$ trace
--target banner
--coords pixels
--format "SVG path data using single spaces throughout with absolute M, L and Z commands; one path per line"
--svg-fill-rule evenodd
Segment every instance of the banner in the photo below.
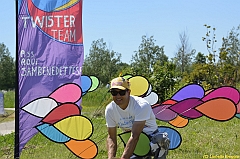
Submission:
M 17 0 L 18 10 L 18 33 L 17 31 L 18 41 L 17 61 L 18 69 L 18 104 L 16 104 L 16 109 L 19 110 L 19 115 L 16 120 L 19 129 L 15 131 L 19 138 L 18 143 L 15 143 L 18 148 L 19 152 L 14 152 L 19 154 L 25 145 L 38 131 L 35 126 L 41 123 L 42 118 L 32 113 L 35 109 L 34 106 L 42 107 L 41 111 L 42 114 L 46 105 L 46 100 L 41 100 L 41 102 L 35 102 L 33 106 L 29 112 L 22 109 L 25 106 L 32 102 L 45 97 L 49 97 L 57 89 L 67 83 L 71 83 L 80 86 L 81 70 L 84 58 L 82 28 L 82 0 Z M 76 91 L 73 89 L 67 94 L 71 96 L 71 91 Z M 77 104 L 80 108 L 80 102 L 78 99 Z

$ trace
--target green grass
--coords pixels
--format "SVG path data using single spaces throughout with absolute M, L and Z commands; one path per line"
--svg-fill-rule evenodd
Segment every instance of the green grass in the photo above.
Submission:
M 13 91 L 9 91 L 5 93 L 4 96 L 4 107 L 7 108 L 15 108 L 15 92 Z
M 168 159 L 201 159 L 205 155 L 209 155 L 209 158 L 218 155 L 239 156 L 240 159 L 240 119 L 235 117 L 229 121 L 223 122 L 214 121 L 206 117 L 201 117 L 201 118 L 190 120 L 187 126 L 183 128 L 175 128 L 165 122 L 158 121 L 158 125 L 168 126 L 173 128 L 180 132 L 182 138 L 182 142 L 181 146 L 174 150 L 169 150 Z M 83 115 L 89 118 L 94 126 L 94 131 L 91 138 L 98 146 L 98 152 L 97 159 L 106 159 L 107 157 L 106 145 L 107 129 L 105 125 L 104 111 L 105 107 L 111 100 L 110 95 L 105 88 L 102 88 L 83 96 L 82 107 L 82 111 Z M 44 159 L 48 158 L 55 159 L 73 159 L 78 158 L 66 148 L 64 144 L 58 144 L 49 140 L 39 133 L 27 143 L 21 154 L 21 159 Z M 14 133 L 4 136 L 0 136 L 0 159 L 13 158 L 14 142 Z M 123 143 L 118 139 L 119 148 L 117 154 L 119 158 L 123 150 Z

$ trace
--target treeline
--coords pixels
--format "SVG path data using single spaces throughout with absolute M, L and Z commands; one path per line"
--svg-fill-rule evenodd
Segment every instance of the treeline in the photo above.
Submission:
M 120 75 L 128 74 L 137 75 L 141 75 L 147 78 L 151 83 L 153 88 L 160 96 L 160 101 L 170 97 L 177 89 L 189 83 L 197 83 L 202 85 L 206 89 L 214 88 L 225 85 L 237 87 L 239 90 L 240 82 L 240 38 L 239 36 L 240 26 L 236 28 L 231 29 L 228 35 L 222 38 L 222 44 L 221 48 L 215 49 L 215 45 L 217 42 L 215 33 L 216 29 L 204 24 L 206 28 L 206 35 L 202 37 L 202 41 L 206 43 L 206 47 L 207 53 L 198 52 L 194 49 L 192 49 L 188 41 L 188 35 L 184 32 L 179 35 L 180 43 L 177 47 L 177 50 L 174 58 L 169 59 L 164 50 L 164 46 L 160 46 L 156 44 L 156 40 L 152 37 L 142 36 L 142 40 L 137 51 L 135 51 L 131 59 L 131 63 L 129 64 L 121 62 L 121 53 L 119 53 L 109 49 L 106 43 L 102 38 L 92 42 L 92 44 L 88 54 L 85 58 L 83 66 L 83 74 L 88 75 L 93 75 L 99 78 L 103 85 L 106 85 L 111 79 Z
M 222 41 L 217 41 L 215 33 L 216 29 L 204 24 L 206 28 L 206 35 L 202 36 L 202 40 L 206 45 L 206 53 L 199 52 L 191 47 L 188 40 L 188 36 L 186 32 L 180 33 L 179 36 L 180 43 L 177 47 L 175 56 L 171 59 L 165 54 L 164 47 L 157 45 L 154 36 L 142 36 L 142 40 L 139 46 L 132 56 L 130 63 L 123 63 L 121 60 L 121 54 L 109 48 L 103 38 L 93 41 L 89 52 L 85 58 L 82 70 L 84 75 L 93 75 L 99 78 L 103 87 L 104 86 L 109 83 L 111 79 L 120 75 L 128 74 L 137 75 L 141 75 L 147 78 L 151 83 L 153 88 L 160 96 L 160 101 L 170 97 L 177 89 L 189 83 L 200 83 L 205 89 L 209 89 L 225 85 L 233 86 L 239 89 L 240 85 L 240 39 L 239 35 L 240 31 L 240 25 L 236 28 L 232 28 L 229 32 L 227 36 L 222 38 Z M 10 55 L 8 48 L 2 43 L 0 43 L 0 90 L 7 90 L 15 88 L 15 81 L 16 77 L 15 72 L 15 60 Z M 215 45 L 217 42 L 222 44 L 220 48 L 215 49 Z

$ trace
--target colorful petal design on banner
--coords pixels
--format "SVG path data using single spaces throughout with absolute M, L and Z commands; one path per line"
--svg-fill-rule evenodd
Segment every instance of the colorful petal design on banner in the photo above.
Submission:
M 172 128 L 164 126 L 159 126 L 158 128 L 159 132 L 167 132 L 168 136 L 169 140 L 170 138 L 170 143 L 169 150 L 173 150 L 177 148 L 181 145 L 182 139 L 182 138 L 179 132 L 176 130 Z
M 141 76 L 135 76 L 133 77 L 132 77 L 129 79 L 131 92 L 131 95 L 139 96 L 143 96 L 146 92 L 147 93 L 149 87 L 149 83 L 147 79 Z
M 81 44 L 83 43 L 82 32 L 82 15 L 77 12 L 80 9 L 78 8 L 82 8 L 82 3 L 76 4 L 80 1 L 77 2 L 69 8 L 70 6 L 71 5 L 66 5 L 69 7 L 62 9 L 64 8 L 58 8 L 64 5 L 63 1 L 59 1 L 59 5 L 53 8 L 48 9 L 46 9 L 51 11 L 45 11 L 38 8 L 33 4 L 33 0 L 27 0 L 28 4 L 28 8 L 30 16 L 32 17 L 39 29 L 40 29 L 46 34 L 50 37 L 60 42 L 64 42 L 72 44 Z M 64 16 L 65 18 L 69 23 L 63 23 L 60 18 L 54 18 L 48 19 L 50 24 L 47 24 L 48 21 L 44 20 L 39 21 L 35 20 L 39 17 L 47 17 L 55 17 Z M 48 5 L 44 4 L 44 9 L 48 8 L 48 7 L 52 5 Z M 61 35 L 57 35 L 60 33 L 51 30 L 57 30 L 55 31 L 61 30 Z M 71 15 L 69 15 L 69 10 L 71 10 Z M 79 28 L 78 30 L 74 28 Z M 65 16 L 68 15 L 70 16 Z
M 175 127 L 179 128 L 183 128 L 183 127 L 187 126 L 187 125 L 189 122 L 189 120 L 184 118 L 180 116 L 177 116 L 176 118 L 170 121 L 169 120 L 169 124 L 170 124 Z
M 50 1 L 37 0 L 33 0 L 33 4 L 39 8 L 39 9 L 49 12 L 56 10 L 63 10 L 70 7 L 71 6 L 78 2 L 80 0 L 69 0 L 53 1 L 51 2 L 55 4 L 48 4 L 52 1 L 48 2 Z
M 237 110 L 235 104 L 230 100 L 223 98 L 215 98 L 217 99 L 212 99 L 208 101 L 207 101 L 195 108 L 197 110 L 209 118 L 220 121 L 225 121 L 229 120 L 235 116 Z
M 202 99 L 203 101 L 207 101 L 213 98 L 216 98 L 221 97 L 226 98 L 233 101 L 236 105 L 238 103 L 240 99 L 240 95 L 238 90 L 232 87 L 227 87 L 227 86 L 225 87 L 220 87 L 209 93 L 204 97 Z
M 157 93 L 153 92 L 152 92 L 147 96 L 143 98 L 148 101 L 150 105 L 153 105 L 157 103 L 158 101 L 158 97 Z
M 91 121 L 87 118 L 83 116 L 72 116 L 67 118 L 66 118 L 54 124 L 55 127 L 63 133 L 69 137 L 76 140 L 84 140 L 88 138 L 92 135 L 93 129 L 93 127 Z
M 203 115 L 194 109 L 192 108 L 196 108 L 195 107 L 202 104 L 204 102 L 197 98 L 191 98 L 189 99 L 183 100 L 175 104 L 168 108 L 170 109 L 182 116 L 184 116 L 188 118 L 192 118 L 192 119 L 201 117 Z
M 76 84 L 72 83 L 68 83 L 68 84 L 63 85 L 54 91 L 48 96 L 54 99 L 58 102 L 63 103 L 70 102 L 74 103 L 80 100 L 82 93 L 81 87 L 80 87 Z
M 43 97 L 45 98 L 40 98 L 32 101 L 23 107 L 21 109 L 37 117 L 43 117 L 47 115 L 51 110 L 58 106 L 57 102 L 56 101 L 52 99 L 47 97 L 48 98 Z
M 168 109 L 171 105 L 160 105 L 160 104 L 155 106 L 152 108 L 153 110 L 154 115 L 155 113 L 156 119 L 163 121 L 169 121 L 175 119 L 177 117 L 177 113 L 173 112 L 172 110 Z
M 85 159 L 95 158 L 97 154 L 98 150 L 98 147 L 97 146 L 93 141 L 89 140 L 78 141 L 74 140 L 70 140 L 70 141 L 65 143 L 65 146 L 77 156 L 77 157 Z
M 63 10 L 72 6 L 79 2 L 81 0 L 67 0 L 69 1 L 65 4 L 55 9 L 56 11 Z
M 97 89 L 100 83 L 99 79 L 98 78 L 94 76 L 90 76 L 90 77 L 92 81 L 92 85 L 90 89 L 89 88 L 89 92 L 91 92 Z
M 191 84 L 187 85 L 183 87 L 177 92 L 173 95 L 171 99 L 178 101 L 181 101 L 185 99 L 192 98 L 201 98 L 203 97 L 205 93 L 203 88 L 199 85 L 195 84 Z
M 92 85 L 92 81 L 90 77 L 85 75 L 82 75 L 81 78 L 81 86 L 83 94 L 85 94 L 88 90 L 89 92 L 89 88 L 90 89 Z
M 65 103 L 61 105 L 52 110 L 47 116 L 42 119 L 42 122 L 46 123 L 53 124 L 64 118 L 71 116 L 77 115 L 81 115 L 81 111 L 79 107 L 76 104 L 72 103 Z
M 150 140 L 146 134 L 142 132 L 140 135 L 138 142 L 134 151 L 134 154 L 137 156 L 146 156 L 149 152 L 151 149 L 149 144 L 150 142 Z M 123 132 L 125 133 L 118 134 L 118 135 L 124 144 L 125 147 L 126 145 L 126 144 L 128 141 L 131 135 L 131 132 Z
M 63 134 L 57 129 L 53 126 L 49 124 L 45 124 L 47 123 L 40 125 L 36 126 L 36 127 L 38 130 L 40 132 L 46 137 L 50 140 L 51 140 L 58 143 L 64 143 L 70 140 L 70 138 Z

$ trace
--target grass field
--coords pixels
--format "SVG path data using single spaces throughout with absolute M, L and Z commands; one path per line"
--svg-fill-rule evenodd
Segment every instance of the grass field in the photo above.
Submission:
M 240 119 L 236 118 L 237 117 L 225 122 L 220 122 L 212 120 L 206 117 L 202 117 L 194 120 L 191 120 L 187 126 L 183 128 L 175 128 L 165 122 L 158 121 L 158 125 L 168 126 L 177 130 L 182 135 L 182 144 L 176 150 L 169 150 L 168 159 L 190 159 L 213 158 L 240 158 Z M 104 114 L 104 109 L 106 105 L 111 99 L 109 94 L 106 89 L 100 89 L 84 96 L 82 103 L 82 113 L 89 118 L 94 126 L 93 136 L 91 138 L 98 146 L 98 152 L 97 159 L 107 159 L 106 142 L 106 135 L 107 137 Z M 68 150 L 64 144 L 58 144 L 49 140 L 39 133 L 27 143 L 21 154 L 21 159 L 45 159 L 49 158 L 54 159 L 71 159 L 78 158 Z M 0 137 L 0 159 L 13 158 L 14 142 L 14 133 Z M 123 150 L 123 144 L 118 140 L 119 147 L 117 155 L 119 158 Z M 12 103 L 10 99 L 8 103 Z

